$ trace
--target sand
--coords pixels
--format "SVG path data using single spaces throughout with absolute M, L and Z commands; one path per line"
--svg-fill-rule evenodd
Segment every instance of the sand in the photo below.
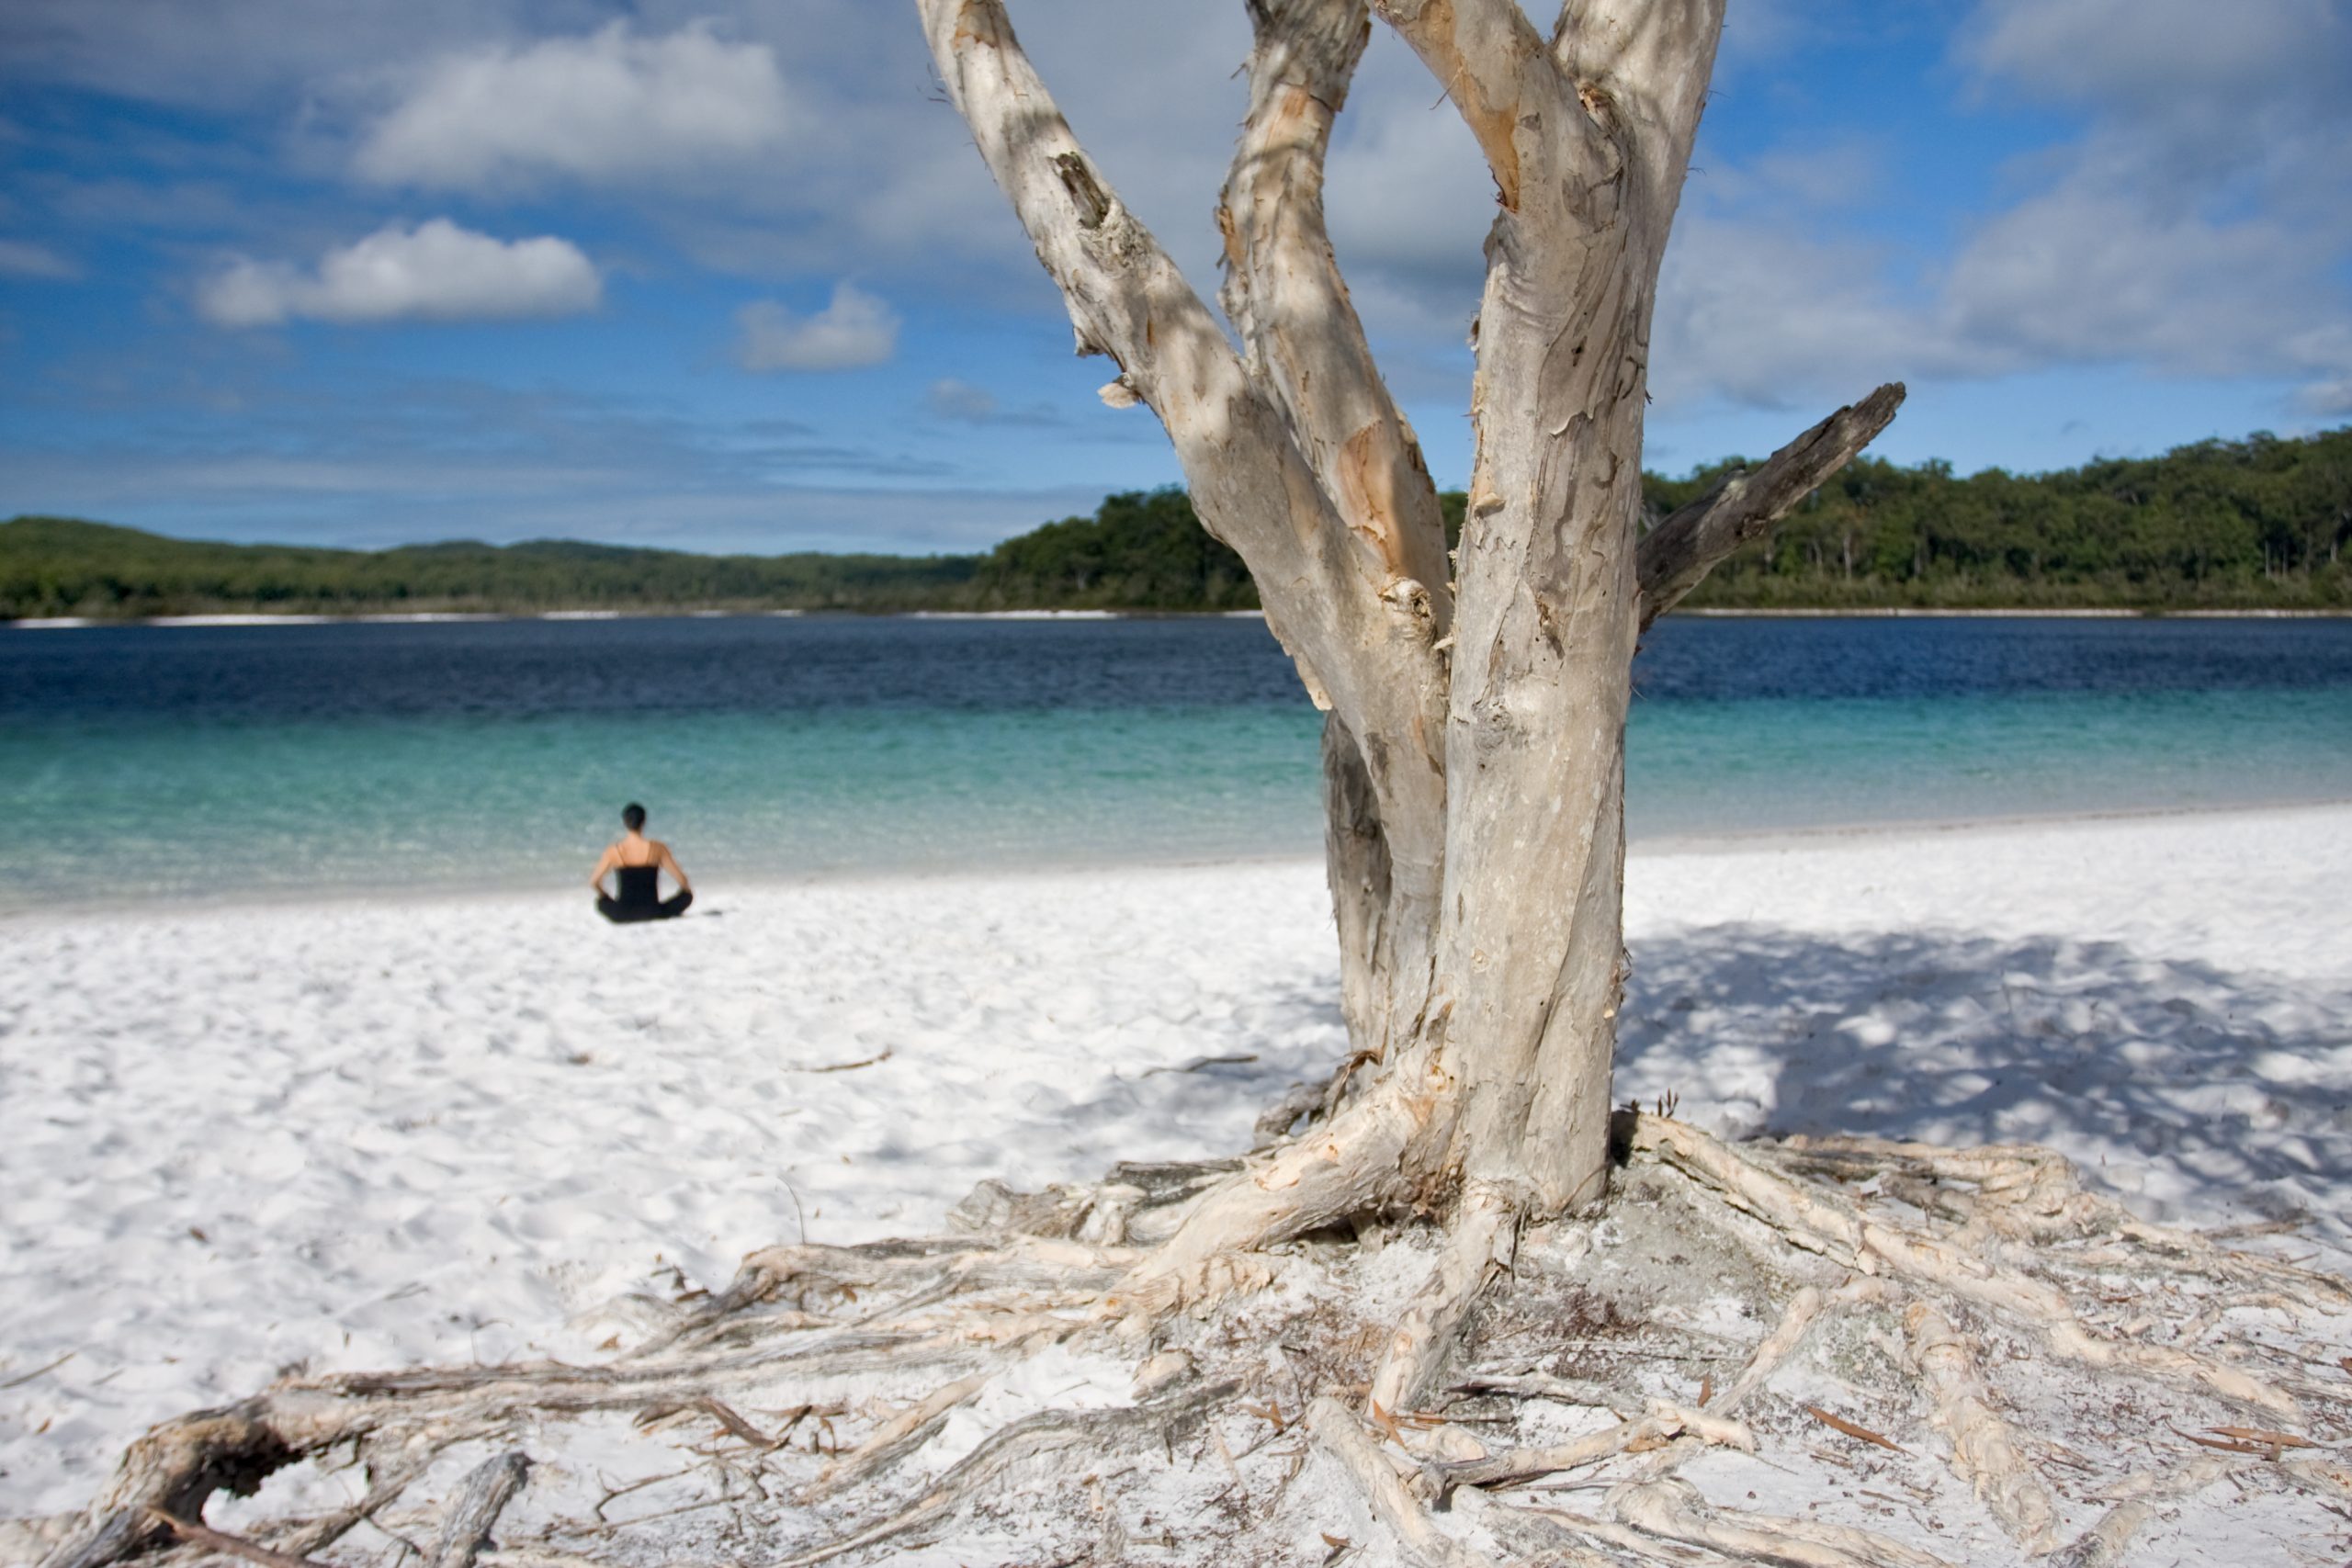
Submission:
M 1023 1186 L 1095 1176 L 1114 1162 L 1238 1151 L 1259 1110 L 1290 1083 L 1319 1077 L 1344 1049 L 1319 867 L 1269 863 L 733 888 L 706 872 L 692 916 L 662 928 L 608 929 L 579 895 L 162 909 L 0 921 L 0 1517 L 80 1507 L 126 1440 L 157 1417 L 250 1392 L 280 1371 L 585 1353 L 628 1317 L 627 1292 L 721 1283 L 752 1246 L 927 1231 L 981 1178 Z M 2285 1222 L 2298 1254 L 2352 1269 L 2351 805 L 2297 809 L 1645 846 L 1628 866 L 1629 992 L 1617 1091 L 1731 1134 L 1842 1130 L 1956 1141 L 2028 1138 L 2055 1144 L 2144 1214 L 2203 1226 Z

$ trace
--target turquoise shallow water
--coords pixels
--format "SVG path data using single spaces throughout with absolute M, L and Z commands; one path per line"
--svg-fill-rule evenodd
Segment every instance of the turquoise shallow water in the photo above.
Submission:
M 0 632 L 0 807 L 10 824 L 0 909 L 145 899 L 563 885 L 582 878 L 624 799 L 643 799 L 705 889 L 772 877 L 1317 853 L 1320 838 L 1316 716 L 1261 626 L 1245 622 L 1028 624 L 742 621 Z M 1635 837 L 2352 797 L 2352 624 L 1935 622 L 1668 623 L 1644 655 L 1629 743 L 1629 812 Z
M 592 715 L 321 721 L 223 728 L 190 724 L 57 726 L 11 738 L 40 760 L 0 787 L 0 806 L 25 826 L 0 904 L 84 889 L 128 896 L 551 884 L 585 875 L 625 799 L 654 803 L 653 833 L 667 838 L 707 887 L 738 877 L 1302 853 L 1320 843 L 1313 713 L 1198 709 L 683 715 L 656 718 Z
M 1629 826 L 1636 836 L 2161 809 L 2189 809 L 2352 798 L 2352 688 L 2321 688 L 1886 698 L 1775 699 L 1638 704 L 1628 737 Z

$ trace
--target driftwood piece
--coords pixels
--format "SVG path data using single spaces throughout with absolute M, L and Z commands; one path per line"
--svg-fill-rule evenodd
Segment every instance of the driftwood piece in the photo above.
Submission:
M 511 1450 L 484 1461 L 469 1474 L 461 1491 L 445 1512 L 442 1527 L 426 1561 L 426 1568 L 471 1568 L 488 1541 L 499 1517 L 526 1482 L 530 1462 L 524 1453 Z
M 951 1382 L 882 1424 L 855 1450 L 839 1460 L 803 1492 L 804 1503 L 828 1496 L 886 1468 L 921 1445 L 954 1409 L 980 1391 L 989 1382 L 989 1373 L 978 1373 Z

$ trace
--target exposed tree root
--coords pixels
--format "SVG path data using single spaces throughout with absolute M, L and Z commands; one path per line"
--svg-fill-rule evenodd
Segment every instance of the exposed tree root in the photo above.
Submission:
M 2223 1398 L 2292 1420 L 2301 1414 L 2294 1399 L 2274 1384 L 2207 1357 L 2174 1348 L 2121 1341 L 2087 1330 L 2059 1286 L 1987 1260 L 1982 1250 L 1866 1216 L 1832 1193 L 1804 1186 L 1688 1125 L 1664 1118 L 1643 1117 L 1635 1135 L 1636 1146 L 1651 1151 L 1719 1189 L 1727 1198 L 1783 1231 L 1793 1243 L 1869 1273 L 1889 1273 L 1911 1285 L 1927 1287 L 2030 1325 L 2056 1354 L 2100 1370 L 2128 1370 L 2183 1382 L 2200 1383 Z M 1980 1209 L 2005 1205 L 2018 1189 L 1983 1188 L 1977 1194 Z
M 1942 1314 L 1927 1303 L 1914 1303 L 1904 1314 L 1911 1359 L 1927 1384 L 1934 1401 L 1935 1423 L 1951 1440 L 1952 1465 L 2030 1555 L 2046 1554 L 2055 1543 L 2056 1514 L 2049 1490 L 2023 1458 L 2007 1423 L 1994 1410 L 1973 1353 Z
M 1466 1314 L 1498 1274 L 1510 1271 L 1515 1254 L 1518 1216 L 1502 1194 L 1481 1190 L 1464 1194 L 1441 1259 L 1393 1332 L 1371 1382 L 1368 1400 L 1374 1410 L 1395 1412 L 1417 1408 L 1431 1385 Z
M 1332 1495 L 1293 1486 L 1311 1448 L 1339 1468 L 1367 1517 L 1411 1560 L 1453 1566 L 1500 1549 L 1572 1563 L 1770 1562 L 1820 1568 L 1928 1568 L 1941 1558 L 1888 1536 L 1868 1514 L 1810 1518 L 1736 1505 L 1724 1477 L 1826 1464 L 1894 1467 L 1870 1495 L 1990 1515 L 2017 1557 L 2117 1562 L 2167 1503 L 2230 1474 L 2268 1498 L 2352 1492 L 2338 1446 L 2352 1438 L 2352 1378 L 2330 1383 L 2291 1337 L 2305 1323 L 2323 1347 L 2352 1324 L 2340 1280 L 2147 1224 L 2082 1191 L 2054 1156 L 1815 1141 L 1732 1146 L 1665 1117 L 1627 1118 L 1620 1195 L 1602 1224 L 1573 1219 L 1529 1232 L 1501 1194 L 1458 1193 L 1448 1224 L 1405 1220 L 1378 1252 L 1314 1236 L 1275 1212 L 1283 1192 L 1314 1208 L 1396 1179 L 1334 1169 L 1333 1125 L 1240 1166 L 1123 1168 L 1100 1187 L 1024 1196 L 984 1188 L 962 1212 L 971 1235 L 862 1247 L 779 1247 L 751 1255 L 730 1286 L 603 1364 L 457 1368 L 309 1379 L 160 1427 L 142 1438 L 47 1568 L 97 1568 L 179 1547 L 157 1513 L 195 1523 L 216 1493 L 250 1494 L 274 1472 L 305 1462 L 364 1465 L 365 1495 L 325 1512 L 239 1523 L 239 1534 L 290 1559 L 374 1551 L 345 1540 L 362 1520 L 387 1518 L 440 1568 L 570 1568 L 614 1562 L 603 1541 L 667 1517 L 726 1522 L 728 1550 L 779 1568 L 858 1556 L 978 1526 L 1046 1534 L 1083 1557 L 1114 1540 L 1257 1540 L 1272 1521 L 1338 1523 Z M 668 1484 L 675 1498 L 616 1522 L 568 1492 L 567 1433 L 619 1417 L 691 1461 L 616 1490 Z M 1763 1326 L 1752 1337 L 1698 1331 L 1689 1316 L 1727 1293 Z M 1076 1409 L 1021 1372 L 1048 1352 L 1094 1392 Z M 2257 1312 L 2274 1331 L 2214 1347 L 2197 1343 L 2235 1312 Z M 1201 1241 L 1240 1213 L 1270 1243 L 1217 1251 Z M 1824 1425 L 1804 1412 L 1823 1398 L 1869 1417 Z M 2090 1457 L 2106 1422 L 2131 1447 Z M 1896 1433 L 1894 1454 L 1841 1434 Z M 2052 1404 L 2051 1385 L 2075 1390 L 2081 1412 Z M 450 1471 L 468 1445 L 491 1462 Z
M 1489 1487 L 1589 1467 L 1623 1453 L 1644 1453 L 1664 1449 L 1675 1438 L 1687 1435 L 1694 1443 L 1718 1445 L 1753 1452 L 1757 1446 L 1754 1435 L 1738 1422 L 1656 1401 L 1646 1415 L 1566 1444 L 1546 1448 L 1513 1450 L 1487 1458 L 1443 1467 L 1441 1478 L 1446 1488 L 1469 1485 Z
M 1320 1395 L 1307 1407 L 1306 1423 L 1315 1438 L 1353 1479 L 1373 1516 L 1397 1538 L 1409 1554 L 1430 1568 L 1476 1568 L 1479 1559 L 1438 1528 L 1428 1510 L 1416 1499 L 1350 1408 L 1332 1397 Z
M 2115 1505 L 2052 1560 L 2056 1568 L 2109 1568 L 2127 1562 L 2126 1551 L 2132 1537 L 2154 1517 L 2158 1504 L 2185 1498 L 2226 1477 L 2235 1466 L 2226 1461 L 2211 1457 L 2191 1461 L 2168 1472 L 2136 1473 L 2101 1495 Z
M 1866 1530 L 1756 1513 L 1720 1510 L 1709 1506 L 1689 1483 L 1669 1479 L 1625 1488 L 1611 1499 L 1619 1517 L 1628 1525 L 1651 1535 L 1707 1548 L 1742 1561 L 1785 1564 L 1790 1568 L 1952 1568 L 1946 1560 Z

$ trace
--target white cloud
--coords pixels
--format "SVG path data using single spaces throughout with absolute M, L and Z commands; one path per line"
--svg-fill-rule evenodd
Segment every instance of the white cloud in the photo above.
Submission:
M 1902 298 L 1884 279 L 1885 259 L 1867 245 L 1832 241 L 1803 226 L 1687 211 L 1678 226 L 1662 273 L 1653 334 L 1651 391 L 1669 411 L 1714 395 L 1751 407 L 1779 407 L 1856 396 L 1886 379 L 1992 371 L 1996 365 L 1969 354 L 1939 328 L 1931 310 Z
M 745 306 L 738 314 L 739 338 L 736 356 L 744 368 L 754 371 L 832 371 L 883 364 L 894 355 L 899 321 L 886 302 L 843 281 L 836 285 L 829 306 L 812 315 L 800 316 L 774 301 L 763 300 Z
M 997 398 L 986 389 L 949 377 L 933 381 L 926 391 L 926 406 L 934 416 L 964 423 L 987 423 L 998 416 L 1000 407 Z
M 31 242 L 0 239 L 0 276 L 31 279 L 60 281 L 75 279 L 82 276 L 82 268 L 72 260 L 47 247 Z
M 717 36 L 707 23 L 695 23 L 663 38 L 639 37 L 618 21 L 583 37 L 551 38 L 520 48 L 492 46 L 447 57 L 422 73 L 405 99 L 377 123 L 359 146 L 354 166 L 363 176 L 381 182 L 474 189 L 519 176 L 552 174 L 585 179 L 643 176 L 772 150 L 783 141 L 794 120 L 774 52 L 764 44 L 730 42 Z
M 2241 120 L 2266 97 L 2342 74 L 2346 21 L 2339 0 L 2236 0 L 2221 11 L 2205 0 L 1986 0 L 1960 36 L 1958 51 L 1965 63 L 2041 96 L 2113 107 L 2131 104 L 2168 114 L 2218 102 Z
M 2297 401 L 2302 410 L 2319 418 L 2332 420 L 2352 416 L 2352 376 L 2312 383 L 2300 390 Z
M 924 408 L 932 417 L 951 423 L 989 426 L 1057 426 L 1066 423 L 1063 414 L 1049 401 L 1039 400 L 1009 407 L 989 389 L 951 377 L 933 381 L 925 391 Z
M 2061 104 L 2083 119 L 2079 133 L 2018 159 L 2006 173 L 2010 195 L 1968 222 L 1948 261 L 1854 237 L 1838 189 L 1869 165 L 1829 149 L 1808 159 L 1772 152 L 1713 161 L 1689 189 L 1661 287 L 1656 355 L 1657 396 L 1668 403 L 1713 395 L 1756 406 L 1853 394 L 1881 378 L 1982 378 L 2062 366 L 2129 366 L 2157 376 L 2302 380 L 2301 405 L 2324 409 L 2352 376 L 2352 299 L 2340 271 L 2352 234 L 2340 160 L 2352 129 L 2352 22 L 2329 0 L 2247 0 L 2221 22 L 2200 0 L 1984 0 L 1952 45 L 1981 95 Z
M 601 280 L 594 265 L 571 243 L 550 236 L 504 242 L 435 218 L 411 230 L 395 224 L 322 256 L 315 269 L 241 257 L 198 288 L 198 309 L 206 319 L 223 327 L 253 327 L 301 318 L 344 322 L 379 322 L 412 319 L 443 321 L 562 315 L 594 309 L 601 299 Z

